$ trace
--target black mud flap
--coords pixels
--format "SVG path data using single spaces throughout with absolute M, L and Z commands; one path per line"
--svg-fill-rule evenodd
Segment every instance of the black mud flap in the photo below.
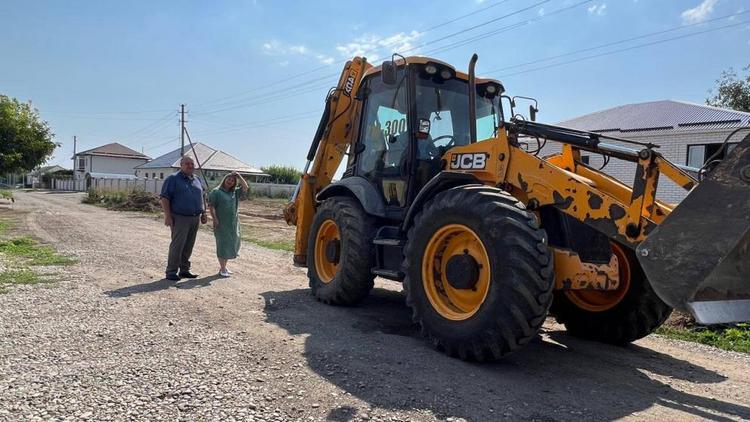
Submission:
M 748 135 L 675 209 L 637 248 L 637 256 L 652 286 L 661 299 L 673 307 L 690 312 L 700 324 L 709 324 L 750 321 L 750 135 Z

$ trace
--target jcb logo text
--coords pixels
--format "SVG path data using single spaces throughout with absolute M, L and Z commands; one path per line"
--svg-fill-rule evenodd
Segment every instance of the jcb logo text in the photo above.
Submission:
M 460 170 L 483 169 L 486 167 L 487 155 L 486 153 L 465 153 L 461 154 L 453 154 L 451 159 L 450 166 L 450 170 Z

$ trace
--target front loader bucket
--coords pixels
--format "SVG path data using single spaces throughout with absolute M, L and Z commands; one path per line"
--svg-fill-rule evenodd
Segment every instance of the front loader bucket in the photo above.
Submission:
M 674 210 L 637 248 L 637 256 L 652 286 L 661 299 L 673 307 L 690 312 L 700 324 L 711 324 L 744 321 L 750 321 L 750 135 L 748 135 Z

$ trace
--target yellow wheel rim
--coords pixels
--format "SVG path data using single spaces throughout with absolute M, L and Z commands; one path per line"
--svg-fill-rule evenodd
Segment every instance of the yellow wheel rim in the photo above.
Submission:
M 316 234 L 315 251 L 315 267 L 318 275 L 321 281 L 326 284 L 331 282 L 335 276 L 339 265 L 338 260 L 331 262 L 326 255 L 326 251 L 332 241 L 336 241 L 340 242 L 340 235 L 339 228 L 333 220 L 328 219 L 321 224 Z
M 433 308 L 442 316 L 447 319 L 457 321 L 468 319 L 476 313 L 484 302 L 489 290 L 491 269 L 487 252 L 479 236 L 472 230 L 466 226 L 459 224 L 450 224 L 442 227 L 434 233 L 427 245 L 422 262 L 422 280 L 424 290 Z M 473 288 L 461 289 L 455 288 L 447 281 L 446 270 L 449 259 L 454 256 L 469 254 L 478 265 L 478 278 Z
M 600 312 L 608 310 L 620 303 L 627 293 L 630 287 L 631 278 L 631 274 L 630 262 L 627 255 L 621 246 L 615 243 L 611 242 L 611 247 L 613 252 L 617 258 L 619 269 L 619 285 L 617 289 L 612 291 L 580 290 L 566 290 L 565 294 L 570 301 L 580 308 L 592 312 Z

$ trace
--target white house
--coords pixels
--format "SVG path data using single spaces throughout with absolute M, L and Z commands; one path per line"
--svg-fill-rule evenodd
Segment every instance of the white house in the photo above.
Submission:
M 641 142 L 650 142 L 659 146 L 658 151 L 668 159 L 677 164 L 700 168 L 709 157 L 719 150 L 726 137 L 737 128 L 748 127 L 747 131 L 740 131 L 729 142 L 728 150 L 750 133 L 750 113 L 673 100 L 664 100 L 624 105 L 588 114 L 558 123 L 558 125 Z M 632 186 L 635 175 L 636 164 L 612 158 L 603 171 Z M 687 195 L 686 191 L 665 177 L 661 177 L 656 197 L 667 202 L 678 203 Z M 582 151 L 582 161 L 597 169 L 605 163 L 600 155 Z M 539 155 L 544 156 L 560 151 L 560 143 L 548 142 Z M 637 149 L 638 146 L 603 139 L 602 141 Z
M 96 178 L 123 179 L 135 178 L 135 167 L 148 162 L 149 157 L 139 152 L 118 143 L 111 143 L 96 148 L 76 153 L 74 157 L 75 166 L 74 177 L 77 180 Z
M 236 170 L 251 183 L 268 176 L 259 169 L 247 164 L 240 160 L 222 151 L 213 148 L 202 143 L 194 143 L 195 153 L 189 145 L 185 149 L 185 155 L 193 158 L 196 163 L 196 169 L 200 165 L 209 184 L 218 183 L 225 174 Z M 135 169 L 135 175 L 140 178 L 153 179 L 163 179 L 179 170 L 181 157 L 179 148 L 138 166 Z

